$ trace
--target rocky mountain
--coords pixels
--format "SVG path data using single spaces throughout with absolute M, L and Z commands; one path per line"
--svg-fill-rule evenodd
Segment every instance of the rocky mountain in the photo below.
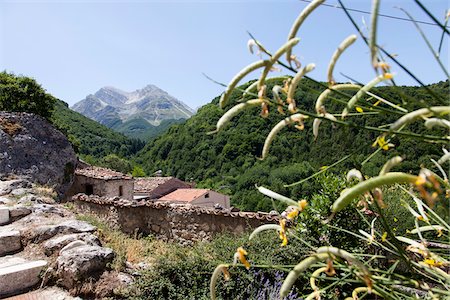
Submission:
M 122 127 L 123 124 L 134 120 L 139 120 L 139 123 L 149 123 L 149 125 L 158 126 L 163 120 L 172 120 L 187 119 L 193 115 L 193 110 L 185 104 L 154 85 L 148 85 L 145 87 L 132 92 L 125 92 L 113 87 L 106 87 L 102 88 L 93 95 L 89 95 L 84 99 L 74 105 L 72 109 L 102 124 L 114 129 Z

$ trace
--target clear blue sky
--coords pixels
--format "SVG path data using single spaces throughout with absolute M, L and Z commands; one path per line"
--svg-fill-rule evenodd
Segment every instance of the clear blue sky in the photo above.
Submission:
M 132 91 L 148 84 L 155 84 L 194 108 L 207 103 L 225 89 L 204 78 L 202 72 L 221 82 L 227 83 L 241 68 L 258 59 L 247 51 L 248 29 L 271 51 L 275 51 L 285 42 L 292 23 L 307 3 L 297 0 L 253 1 L 249 0 L 229 1 L 4 1 L 0 3 L 0 69 L 33 77 L 49 92 L 71 105 L 104 86 L 114 86 L 126 91 Z M 341 9 L 320 6 L 304 23 L 298 34 L 301 41 L 294 51 L 304 64 L 314 62 L 317 66 L 311 77 L 324 81 L 329 60 L 337 45 L 346 37 L 355 32 Z M 413 70 L 426 84 L 444 80 L 445 76 L 438 66 L 412 23 L 380 17 L 379 43 L 392 53 L 398 54 L 398 59 Z M 342 72 L 362 82 L 370 80 L 375 75 L 369 64 L 369 53 L 361 38 L 345 52 L 335 69 L 335 78 L 339 81 L 346 80 L 337 72 Z M 381 1 L 380 13 L 396 16 L 405 17 L 403 13 L 393 6 L 400 6 L 406 9 L 418 20 L 431 21 L 412 0 L 394 1 Z M 432 12 L 442 21 L 450 3 L 445 0 L 424 1 Z M 437 26 L 421 25 L 435 48 L 439 42 L 441 31 Z M 343 1 L 348 7 L 367 11 L 371 10 L 371 1 Z M 411 85 L 416 83 L 394 66 L 397 83 Z M 448 69 L 449 62 L 449 41 L 445 38 L 442 53 L 443 62 Z M 370 15 L 352 12 L 359 25 L 370 22 Z M 335 5 L 337 0 L 329 0 L 325 3 Z

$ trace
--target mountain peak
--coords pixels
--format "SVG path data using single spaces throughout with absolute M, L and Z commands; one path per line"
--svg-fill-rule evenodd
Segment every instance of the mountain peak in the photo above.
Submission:
M 74 110 L 99 122 L 105 125 L 121 123 L 133 119 L 141 118 L 153 125 L 159 125 L 162 120 L 171 120 L 186 119 L 193 115 L 193 110 L 185 104 L 153 84 L 149 84 L 144 87 L 133 92 L 125 92 L 117 88 L 110 86 L 106 86 L 97 91 L 94 95 L 90 95 L 73 106 Z

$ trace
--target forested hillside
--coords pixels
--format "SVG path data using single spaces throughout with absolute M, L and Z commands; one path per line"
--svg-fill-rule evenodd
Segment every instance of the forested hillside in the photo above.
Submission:
M 283 184 L 292 183 L 304 178 L 350 154 L 350 158 L 332 170 L 337 173 L 342 168 L 360 167 L 365 158 L 377 149 L 371 147 L 379 133 L 360 129 L 360 126 L 373 126 L 389 123 L 399 117 L 394 110 L 385 105 L 387 112 L 361 117 L 357 115 L 351 118 L 351 127 L 334 126 L 323 120 L 318 139 L 314 141 L 312 130 L 312 118 L 306 120 L 304 130 L 300 131 L 292 126 L 282 131 L 275 139 L 271 147 L 269 157 L 263 161 L 258 160 L 266 137 L 274 125 L 281 120 L 277 113 L 271 113 L 267 119 L 258 116 L 260 108 L 247 109 L 236 116 L 225 129 L 216 134 L 209 135 L 205 134 L 213 130 L 217 121 L 224 113 L 218 106 L 218 97 L 212 103 L 200 108 L 197 114 L 182 124 L 173 126 L 163 135 L 148 143 L 143 150 L 139 152 L 136 159 L 148 174 L 160 169 L 164 174 L 195 181 L 201 186 L 210 187 L 231 194 L 233 204 L 247 210 L 269 210 L 272 206 L 254 188 L 255 184 L 267 186 L 280 193 L 296 198 L 305 197 L 321 188 L 313 179 L 293 188 L 284 188 Z M 376 175 L 387 158 L 403 153 L 409 153 L 397 170 L 407 171 L 411 170 L 418 171 L 419 164 L 430 164 L 429 158 L 439 158 L 442 154 L 441 145 L 421 143 L 404 136 L 396 136 L 391 142 L 396 146 L 390 150 L 377 153 L 375 157 L 361 167 L 367 175 Z M 449 85 L 448 81 L 429 86 L 438 97 L 433 98 L 420 87 L 384 87 L 373 89 L 374 93 L 390 101 L 411 110 L 410 103 L 416 103 L 418 99 L 423 107 L 434 104 L 443 104 L 448 101 Z M 295 99 L 303 99 L 296 104 L 299 108 L 313 113 L 315 102 L 320 92 L 324 90 L 323 86 L 310 80 L 305 80 L 297 91 Z M 326 106 L 331 111 L 338 111 L 344 107 L 338 95 L 333 94 L 333 99 Z M 234 92 L 227 110 L 241 98 L 242 93 Z M 410 129 L 417 133 L 425 131 L 423 125 L 413 124 Z M 378 101 L 366 97 L 366 101 Z M 360 106 L 365 109 L 363 102 Z M 245 89 L 248 84 L 240 88 Z
M 154 126 L 144 119 L 140 118 L 129 120 L 122 123 L 117 123 L 111 126 L 111 128 L 123 134 L 128 137 L 133 138 L 139 139 L 143 141 L 147 141 L 151 139 L 156 137 L 164 132 L 171 126 L 175 124 L 183 123 L 185 119 L 178 119 L 162 120 L 158 126 Z
M 76 149 L 76 152 L 84 156 L 90 156 L 95 159 L 100 159 L 110 154 L 116 154 L 122 157 L 128 157 L 134 154 L 143 147 L 143 142 L 136 139 L 131 139 L 104 126 L 70 109 L 64 101 L 57 100 L 54 109 L 51 120 L 55 126 L 66 134 Z

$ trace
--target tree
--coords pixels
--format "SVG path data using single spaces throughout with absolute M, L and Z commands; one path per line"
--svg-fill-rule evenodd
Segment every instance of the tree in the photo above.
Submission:
M 34 79 L 23 76 L 17 76 L 11 73 L 4 72 L 0 72 L 0 110 L 16 112 L 25 112 L 37 114 L 47 119 L 51 117 L 56 100 L 53 96 L 47 93 Z
M 114 170 L 120 172 L 127 174 L 127 173 L 131 173 L 132 169 L 131 163 L 128 160 L 121 158 L 114 154 L 110 154 L 101 159 L 99 162 L 100 165 Z

